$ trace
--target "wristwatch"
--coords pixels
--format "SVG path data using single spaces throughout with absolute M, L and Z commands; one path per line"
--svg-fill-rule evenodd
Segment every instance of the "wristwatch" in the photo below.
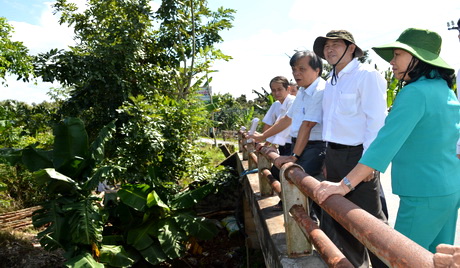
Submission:
M 348 187 L 350 191 L 353 191 L 355 189 L 351 184 L 347 177 L 344 177 L 343 180 L 344 184 Z
M 290 155 L 296 157 L 297 160 L 298 158 L 299 160 L 300 156 L 294 153 L 293 153 Z

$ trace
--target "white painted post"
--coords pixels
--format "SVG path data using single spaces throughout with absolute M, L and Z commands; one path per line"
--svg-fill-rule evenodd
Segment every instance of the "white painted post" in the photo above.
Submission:
M 294 219 L 289 215 L 289 211 L 293 205 L 303 205 L 308 215 L 309 213 L 308 198 L 298 189 L 296 185 L 292 184 L 285 176 L 287 170 L 295 165 L 303 169 L 300 165 L 295 164 L 287 167 L 281 167 L 280 174 L 282 193 L 283 209 L 284 215 L 286 234 L 287 253 L 289 257 L 298 257 L 307 255 L 312 253 L 312 245 Z

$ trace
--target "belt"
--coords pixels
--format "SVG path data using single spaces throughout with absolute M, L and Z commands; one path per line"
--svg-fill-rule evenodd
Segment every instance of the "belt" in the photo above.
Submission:
M 325 143 L 324 141 L 316 140 L 309 140 L 308 143 L 309 145 L 320 144 Z M 291 140 L 292 138 L 292 143 L 296 143 L 297 138 L 292 137 Z
M 362 144 L 353 146 L 351 145 L 345 145 L 331 142 L 327 142 L 328 147 L 332 149 L 347 149 L 358 148 L 363 146 Z

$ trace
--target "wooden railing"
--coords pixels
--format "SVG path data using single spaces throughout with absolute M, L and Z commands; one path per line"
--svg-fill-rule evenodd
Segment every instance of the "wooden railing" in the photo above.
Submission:
M 353 267 L 352 265 L 309 216 L 307 195 L 313 202 L 318 202 L 313 195 L 313 189 L 319 184 L 318 180 L 308 174 L 299 166 L 293 163 L 287 163 L 280 167 L 281 185 L 271 177 L 270 169 L 272 164 L 278 156 L 276 149 L 268 147 L 255 148 L 255 143 L 248 143 L 242 132 L 238 133 L 240 150 L 243 156 L 243 160 L 248 160 L 249 169 L 258 168 L 260 195 L 269 196 L 275 193 L 282 197 L 286 232 L 287 255 L 291 257 L 301 256 L 312 252 L 312 244 L 327 264 L 331 267 Z M 385 263 L 391 267 L 434 267 L 433 260 L 433 254 L 356 205 L 341 195 L 332 195 L 320 205 L 323 209 Z

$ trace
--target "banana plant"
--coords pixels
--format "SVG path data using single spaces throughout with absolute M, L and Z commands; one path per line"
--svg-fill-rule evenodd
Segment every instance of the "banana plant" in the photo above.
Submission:
M 193 238 L 206 240 L 214 237 L 218 231 L 216 226 L 203 217 L 197 217 L 192 208 L 198 201 L 216 190 L 216 186 L 210 183 L 193 190 L 188 189 L 176 194 L 171 194 L 170 189 L 154 176 L 153 169 L 149 169 L 149 173 L 154 183 L 150 184 L 124 184 L 117 194 L 119 198 L 118 204 L 112 213 L 116 215 L 117 222 L 110 222 L 117 230 L 113 233 L 123 233 L 117 238 L 111 237 L 114 245 L 123 245 L 127 248 L 134 248 L 137 253 L 131 255 L 132 260 L 142 258 L 151 264 L 155 265 L 167 260 L 181 257 L 185 252 L 186 243 Z M 108 237 L 104 237 L 104 243 L 109 244 Z
M 54 137 L 53 149 L 47 151 L 38 149 L 33 146 L 29 146 L 21 150 L 3 149 L 0 154 L 12 164 L 21 163 L 33 172 L 38 183 L 44 186 L 50 198 L 34 214 L 32 218 L 35 227 L 46 227 L 38 235 L 41 244 L 46 250 L 64 249 L 67 265 L 73 267 L 78 263 L 79 267 L 87 265 L 91 267 L 105 267 L 96 261 L 100 256 L 100 247 L 102 239 L 103 221 L 98 204 L 99 198 L 92 195 L 92 192 L 108 172 L 117 167 L 98 167 L 104 158 L 105 143 L 110 140 L 115 129 L 114 121 L 110 123 L 102 129 L 95 141 L 89 144 L 87 132 L 82 121 L 77 118 L 66 118 L 55 126 L 53 133 Z

